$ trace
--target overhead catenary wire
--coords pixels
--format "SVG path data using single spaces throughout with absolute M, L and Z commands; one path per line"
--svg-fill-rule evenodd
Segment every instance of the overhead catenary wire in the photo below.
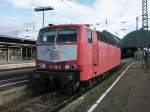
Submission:
M 14 7 L 14 8 L 18 9 L 19 7 L 16 6 L 10 3 L 3 1 L 2 0 L 0 5 L 3 4 L 7 5 L 8 6 Z M 33 9 L 27 8 L 29 9 L 21 8 L 21 12 L 23 11 L 24 12 L 28 13 L 33 12 L 34 12 Z M 33 14 L 34 13 L 32 13 L 32 14 Z M 20 9 L 19 9 L 19 10 L 20 10 Z
M 31 9 L 26 9 L 22 8 L 21 10 L 21 14 L 22 12 L 32 14 L 34 16 L 35 16 L 34 13 L 34 12 L 33 9 L 29 10 Z M 3 1 L 2 0 L 1 5 L 2 3 L 8 6 L 12 6 L 16 8 L 17 8 L 17 11 L 19 7 L 15 6 L 10 3 L 8 3 Z M 71 18 L 68 17 L 64 15 L 59 13 L 58 15 L 60 15 L 60 16 L 65 18 L 67 20 L 72 21 Z M 45 18 L 47 22 L 48 20 L 49 22 L 49 19 Z M 32 17 L 30 18 L 33 20 L 34 20 Z M 40 15 L 40 12 L 37 14 Z M 32 11 L 33 13 L 31 13 Z M 35 5 L 35 7 L 36 7 L 36 6 Z
M 76 8 L 68 2 L 70 2 L 71 1 L 66 1 L 66 4 L 70 7 L 68 8 L 74 9 L 73 13 L 75 14 L 76 12 L 80 14 L 80 16 L 85 17 L 88 15 L 84 14 L 86 13 L 82 11 L 82 12 L 77 9 L 79 8 Z
M 86 16 L 88 15 L 84 15 L 86 14 L 80 12 L 80 11 L 75 8 L 74 9 L 74 5 L 73 7 L 70 3 L 69 4 L 67 0 L 66 2 L 69 7 L 70 8 L 76 10 L 71 12 L 75 13 L 73 14 L 78 14 L 75 12 L 77 12 L 81 15 Z M 29 9 L 21 8 L 21 12 L 32 14 L 34 17 L 34 12 L 33 9 Z M 60 16 L 65 18 L 65 19 L 70 21 L 71 23 L 72 21 L 72 17 L 64 15 L 65 14 L 61 14 L 64 12 L 60 13 L 59 12 L 58 17 L 60 14 Z M 12 6 L 16 8 L 17 8 L 17 11 L 19 7 L 16 6 L 10 3 L 3 1 L 2 0 L 1 5 L 2 3 L 8 6 Z M 48 20 L 47 18 L 46 21 Z M 33 13 L 31 13 L 32 11 Z M 64 2 L 64 1 L 63 0 L 63 2 Z M 33 6 L 33 5 L 32 4 L 32 6 Z M 36 7 L 36 6 L 35 5 L 35 7 Z M 31 16 L 31 18 L 32 18 L 32 17 Z
M 14 19 L 10 17 L 9 19 L 13 21 L 17 21 L 23 23 L 24 25 L 23 26 L 24 28 L 23 28 L 18 29 L 19 32 L 23 30 L 24 33 L 24 30 L 22 29 L 26 29 L 25 28 L 31 26 L 32 28 L 33 26 L 35 30 L 35 23 L 31 24 L 33 22 L 29 23 L 31 22 L 26 22 L 18 19 Z M 61 11 L 62 12 L 58 11 L 58 13 L 53 12 L 53 14 L 55 14 L 57 18 L 57 16 L 63 17 L 61 18 L 65 18 L 63 19 L 67 21 L 66 22 L 68 21 L 70 23 L 74 22 L 73 21 L 72 17 L 73 19 L 73 17 L 63 14 L 65 13 Z M 71 12 L 75 14 L 76 16 L 77 14 L 77 13 L 84 17 L 88 16 L 87 15 L 83 13 L 76 8 L 71 4 L 69 3 L 70 1 L 65 2 L 67 3 L 68 8 L 72 9 L 72 11 Z M 35 13 L 34 12 L 33 9 L 29 9 L 21 8 L 21 14 L 23 12 L 24 13 L 28 13 L 34 16 L 37 16 L 33 14 Z M 10 3 L 3 1 L 2 0 L 1 5 L 2 3 L 8 6 L 12 6 L 16 8 L 17 11 L 19 7 L 16 6 Z M 51 21 L 47 18 L 45 18 L 47 23 L 49 22 L 47 21 Z M 32 16 L 29 18 L 35 22 Z M 11 32 L 17 32 L 15 31 L 17 30 L 13 31 Z M 30 6 L 33 7 L 34 7 L 34 5 Z M 37 14 L 40 15 L 40 13 Z M 54 15 L 51 16 L 53 16 L 56 17 Z M 34 13 L 31 13 L 32 12 Z
M 35 20 L 31 16 L 29 16 L 30 17 L 30 21 L 27 22 L 20 19 L 18 19 L 10 16 L 0 16 L 1 18 L 7 18 L 8 20 L 15 21 L 15 22 L 18 22 L 24 25 L 23 25 L 22 28 L 13 31 L 10 31 L 10 32 L 19 31 L 26 28 L 26 27 L 33 27 L 36 24 Z M 7 5 L 8 7 L 12 7 L 12 6 L 16 8 L 15 10 L 18 10 L 19 7 L 12 5 L 11 3 L 5 2 L 4 1 L 1 1 L 1 4 L 0 5 L 4 4 Z M 30 14 L 33 15 L 33 13 L 30 13 L 32 11 L 28 9 L 23 9 L 23 8 L 21 9 L 21 13 L 29 13 Z M 20 9 L 19 9 L 20 10 Z M 9 31 L 8 31 L 9 32 Z M 6 32 L 5 33 L 6 33 Z

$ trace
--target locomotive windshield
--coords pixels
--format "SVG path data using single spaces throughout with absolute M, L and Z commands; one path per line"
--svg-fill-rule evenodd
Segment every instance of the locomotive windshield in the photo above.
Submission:
M 40 43 L 55 43 L 53 42 L 60 43 L 65 43 L 76 42 L 77 40 L 77 30 L 75 29 L 61 29 L 59 30 L 47 30 L 42 32 L 40 38 Z
M 45 31 L 41 34 L 40 41 L 42 43 L 50 43 L 54 42 L 56 33 L 56 31 L 52 30 L 54 31 L 50 30 L 52 31 Z

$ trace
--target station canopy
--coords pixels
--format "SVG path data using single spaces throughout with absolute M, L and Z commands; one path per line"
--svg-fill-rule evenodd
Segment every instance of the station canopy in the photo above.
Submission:
M 31 39 L 21 38 L 10 36 L 4 35 L 0 35 L 0 47 L 4 45 L 13 46 L 21 46 L 19 45 L 24 46 L 35 46 L 36 42 L 35 40 Z
M 149 31 L 141 29 L 139 30 L 137 30 L 129 33 L 122 39 L 120 43 L 122 48 L 150 48 L 150 31 L 148 30 Z

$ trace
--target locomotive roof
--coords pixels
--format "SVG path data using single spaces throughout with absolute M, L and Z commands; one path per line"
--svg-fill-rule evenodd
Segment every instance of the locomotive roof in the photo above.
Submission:
M 120 40 L 120 38 L 105 30 L 104 30 L 101 32 L 97 31 L 97 34 L 102 36 L 101 39 L 103 41 L 106 43 L 108 43 L 114 45 L 119 46 Z
M 105 30 L 104 29 L 101 33 L 102 35 L 108 37 L 108 38 L 112 38 L 116 40 L 118 43 L 120 40 L 120 38 L 109 32 Z
M 46 29 L 51 27 L 51 28 L 55 27 L 53 28 L 57 27 L 55 28 L 60 27 L 79 27 L 83 26 L 87 27 L 87 25 L 83 24 L 61 24 L 57 25 L 49 24 L 50 25 L 41 29 Z

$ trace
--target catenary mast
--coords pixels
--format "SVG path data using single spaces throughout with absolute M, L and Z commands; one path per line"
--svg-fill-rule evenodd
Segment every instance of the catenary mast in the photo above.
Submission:
M 144 30 L 148 30 L 148 26 L 149 28 L 148 23 L 148 5 L 147 0 L 142 0 L 142 27 Z

